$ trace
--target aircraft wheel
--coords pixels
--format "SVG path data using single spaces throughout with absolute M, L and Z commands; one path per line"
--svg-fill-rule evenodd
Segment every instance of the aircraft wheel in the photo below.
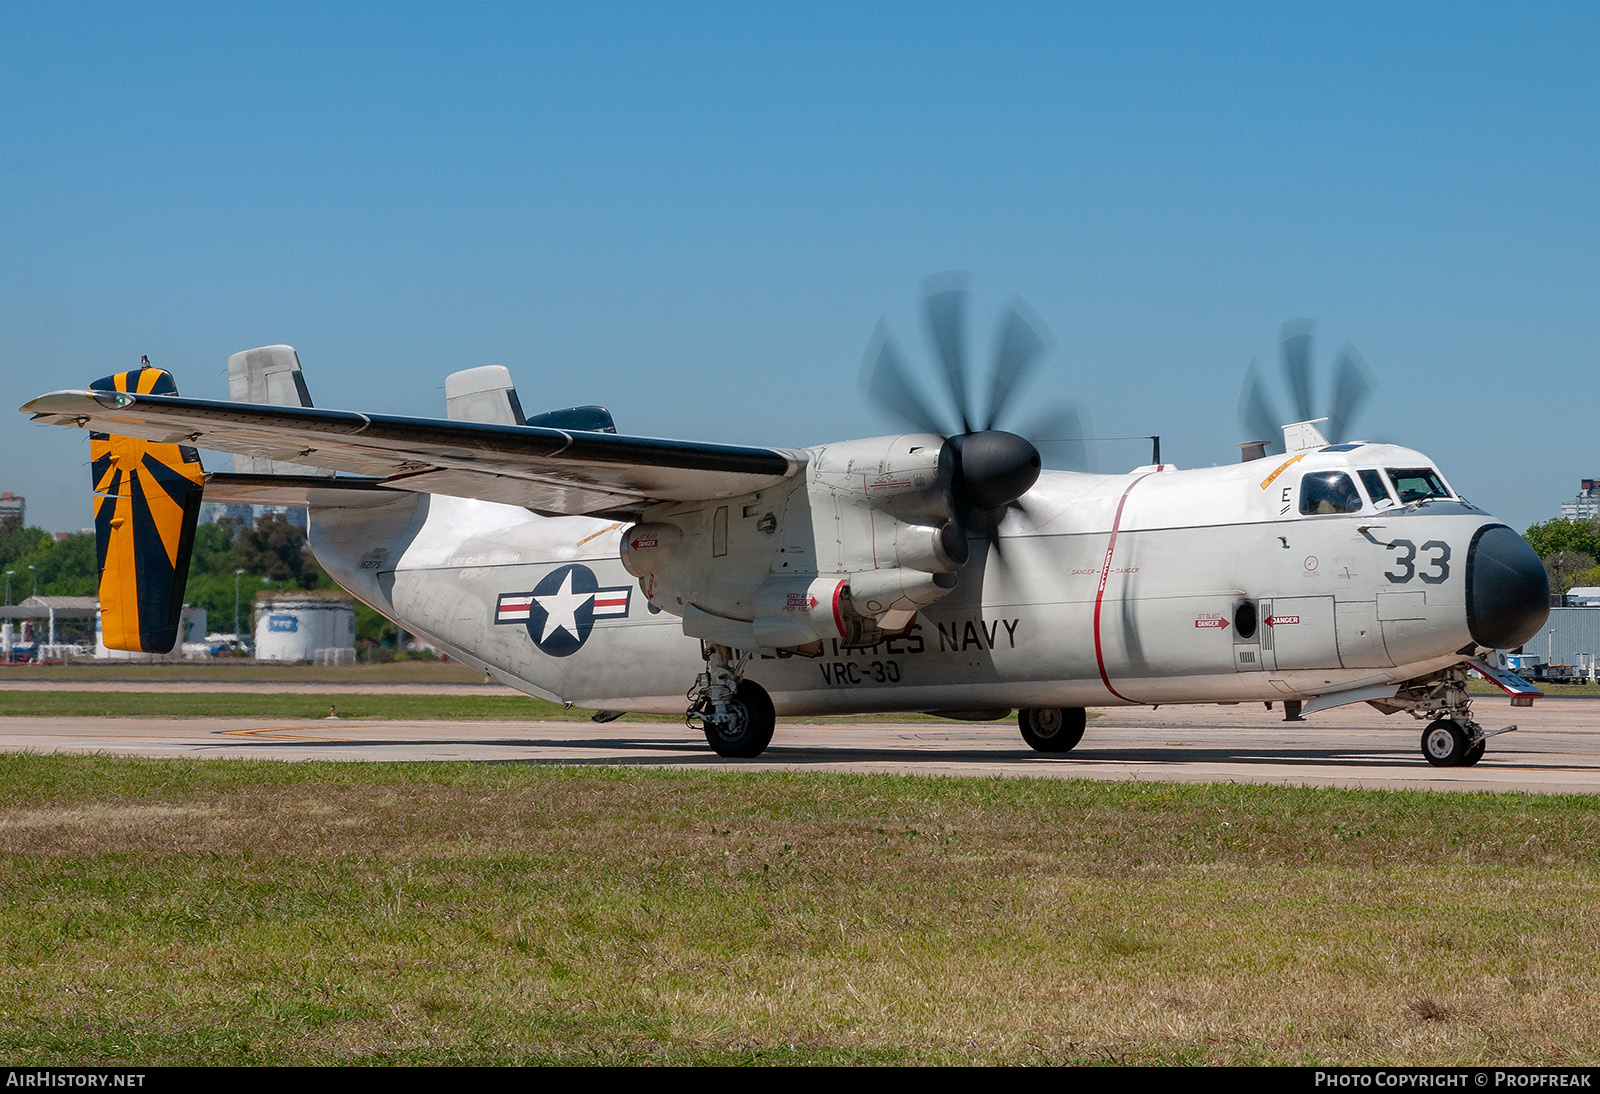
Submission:
M 1065 752 L 1071 750 L 1083 737 L 1087 714 L 1085 708 L 1040 708 L 1019 710 L 1018 720 L 1023 738 L 1030 747 L 1039 752 Z
M 1459 723 L 1449 719 L 1438 719 L 1428 725 L 1422 734 L 1421 745 L 1424 757 L 1434 767 L 1463 766 L 1470 743 L 1466 733 Z
M 759 685 L 747 680 L 740 682 L 728 706 L 729 718 L 720 722 L 705 718 L 705 734 L 710 747 L 721 756 L 731 758 L 752 758 L 760 755 L 771 741 L 775 726 L 775 712 L 769 694 Z
M 1476 764 L 1484 757 L 1486 742 L 1480 739 L 1470 744 L 1463 754 L 1461 762 L 1463 766 L 1471 766 Z

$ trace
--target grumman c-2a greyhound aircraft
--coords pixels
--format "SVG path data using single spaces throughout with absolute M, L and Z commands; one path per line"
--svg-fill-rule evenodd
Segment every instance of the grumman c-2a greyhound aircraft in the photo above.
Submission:
M 1540 560 L 1516 532 L 1458 496 L 1426 455 L 1387 443 L 1330 443 L 1312 419 L 1283 426 L 1284 452 L 1246 444 L 1244 463 L 1187 471 L 1157 462 L 1119 475 L 1045 470 L 1032 442 L 993 427 L 1045 351 L 1037 322 L 1019 305 L 1001 323 L 987 419 L 979 425 L 968 396 L 961 285 L 943 279 L 925 297 L 930 331 L 961 426 L 946 431 L 882 329 L 868 353 L 870 391 L 913 431 L 794 450 L 618 436 L 606 411 L 590 406 L 525 418 L 506 369 L 490 365 L 449 376 L 446 420 L 314 409 L 293 348 L 273 345 L 230 358 L 230 402 L 180 398 L 169 373 L 148 366 L 26 403 L 36 421 L 90 429 L 106 644 L 151 651 L 172 646 L 200 499 L 307 506 L 311 545 L 320 563 L 349 592 L 458 659 L 528 694 L 616 714 L 684 711 L 722 756 L 758 756 L 782 715 L 926 711 L 968 718 L 1018 716 L 1023 738 L 1039 752 L 1066 752 L 1081 740 L 1089 707 L 1190 703 L 1281 702 L 1289 719 L 1353 701 L 1426 720 L 1421 752 L 1434 765 L 1476 764 L 1491 734 L 1472 719 L 1466 672 L 1476 669 L 1526 704 L 1539 692 L 1495 666 L 1491 653 L 1529 640 L 1547 618 L 1548 586 Z M 1309 337 L 1284 347 L 1302 418 L 1309 419 Z M 203 474 L 194 447 L 235 453 L 235 474 Z

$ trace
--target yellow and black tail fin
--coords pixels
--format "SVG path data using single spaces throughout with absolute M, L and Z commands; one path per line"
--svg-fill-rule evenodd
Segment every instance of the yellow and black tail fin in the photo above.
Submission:
M 91 452 L 103 641 L 109 649 L 163 653 L 172 649 L 176 641 L 203 488 L 203 473 L 197 452 L 192 447 L 91 432 Z M 116 374 L 92 383 L 92 389 L 147 394 L 177 395 L 177 386 L 168 372 L 143 364 L 139 369 Z

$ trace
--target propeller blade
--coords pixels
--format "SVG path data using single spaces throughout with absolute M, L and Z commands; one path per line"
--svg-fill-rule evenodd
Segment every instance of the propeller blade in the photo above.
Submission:
M 987 420 L 982 429 L 995 429 L 1015 397 L 1016 390 L 1042 359 L 1048 347 L 1048 335 L 1041 319 L 1020 299 L 1013 302 L 1003 322 L 996 348 Z
M 1267 453 L 1283 453 L 1282 421 L 1267 394 L 1257 361 L 1253 359 L 1247 371 L 1237 410 L 1239 424 L 1244 432 L 1244 441 L 1266 441 Z
M 948 273 L 930 277 L 924 283 L 926 320 L 959 418 L 961 432 L 970 432 L 974 429 L 967 391 L 964 344 L 964 317 L 968 293 L 965 287 L 966 276 L 960 273 Z
M 1374 384 L 1371 372 L 1361 354 L 1352 346 L 1347 344 L 1342 351 L 1334 382 L 1333 404 L 1325 434 L 1333 443 L 1341 443 L 1350 439 L 1348 432 L 1355 417 L 1371 393 Z
M 1305 319 L 1286 323 L 1282 329 L 1282 353 L 1284 370 L 1293 401 L 1293 408 L 1297 416 L 1296 421 L 1306 421 L 1314 418 L 1312 388 L 1312 321 Z
M 1048 466 L 1075 471 L 1093 471 L 1095 467 L 1089 444 L 1092 431 L 1085 411 L 1075 403 L 1068 402 L 1051 405 L 1031 416 L 1026 427 L 1018 432 L 1031 439 L 1048 457 Z
M 880 321 L 869 344 L 864 358 L 860 381 L 863 388 L 879 407 L 897 421 L 914 431 L 946 434 L 938 415 L 926 401 L 908 372 L 905 363 L 884 321 Z

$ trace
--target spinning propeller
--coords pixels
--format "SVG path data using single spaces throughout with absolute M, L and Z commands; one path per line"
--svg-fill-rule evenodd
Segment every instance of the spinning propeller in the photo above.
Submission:
M 1081 466 L 1086 452 L 1081 415 L 1070 405 L 1058 406 L 1036 417 L 1019 433 L 998 428 L 1018 401 L 1017 391 L 1040 364 L 1048 347 L 1048 336 L 1037 316 L 1018 299 L 1003 314 L 990 371 L 986 412 L 981 417 L 971 395 L 973 367 L 966 353 L 965 319 L 968 297 L 964 274 L 940 274 L 925 281 L 924 313 L 945 387 L 955 412 L 954 423 L 934 408 L 921 383 L 912 376 L 885 323 L 880 323 L 865 356 L 862 378 L 865 389 L 891 417 L 913 430 L 945 437 L 939 456 L 939 485 L 948 500 L 951 524 L 945 543 L 958 563 L 965 561 L 968 531 L 985 534 L 999 547 L 994 532 L 1007 507 L 1017 504 L 1038 479 L 1042 463 L 1038 448 L 1022 434 L 1059 438 L 1071 448 L 1070 457 Z
M 1266 441 L 1268 453 L 1281 453 L 1283 449 L 1282 425 L 1295 421 L 1307 421 L 1319 417 L 1314 410 L 1311 320 L 1299 320 L 1283 325 L 1281 350 L 1286 383 L 1292 398 L 1292 418 L 1281 417 L 1275 404 L 1269 396 L 1257 362 L 1252 361 L 1245 380 L 1238 408 L 1239 421 L 1250 441 Z M 1354 347 L 1347 344 L 1341 351 L 1334 375 L 1327 420 L 1321 431 L 1332 443 L 1340 443 L 1348 439 L 1346 433 L 1353 419 L 1371 393 L 1372 379 L 1364 360 Z

